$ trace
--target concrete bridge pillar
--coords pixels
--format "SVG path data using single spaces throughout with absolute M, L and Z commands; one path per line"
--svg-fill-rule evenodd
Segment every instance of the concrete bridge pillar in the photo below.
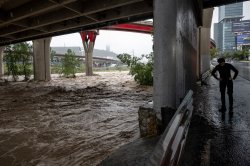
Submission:
M 213 12 L 214 9 L 213 8 L 203 9 L 203 15 L 202 19 L 203 25 L 199 27 L 198 38 L 199 59 L 199 77 L 202 78 L 202 74 L 203 74 L 209 70 L 210 70 L 210 32 L 212 20 Z
M 35 40 L 33 42 L 33 49 L 34 55 L 33 59 L 34 73 L 34 80 L 41 81 L 47 81 L 51 80 L 50 61 L 50 47 L 51 37 L 49 37 L 47 38 Z
M 169 107 L 174 109 L 176 106 L 176 54 L 175 56 L 176 48 L 176 18 L 177 14 L 176 5 L 176 1 L 155 0 L 154 18 L 154 77 L 154 89 L 153 100 L 154 108 L 158 113 L 157 115 L 161 120 L 160 113 L 162 107 Z
M 88 31 L 80 32 L 80 33 L 82 40 L 85 53 L 85 58 L 86 76 L 92 76 L 93 74 L 93 53 L 94 47 L 96 36 L 98 33 L 98 31 L 94 30 L 92 31 Z
M 0 79 L 3 77 L 4 73 L 4 69 L 3 56 L 3 52 L 5 47 L 0 47 Z
M 185 96 L 189 89 L 191 89 L 195 86 L 197 71 L 197 27 L 201 22 L 201 4 L 197 1 L 187 1 L 177 0 L 173 1 L 159 0 L 155 0 L 154 3 L 154 85 L 153 104 L 154 109 L 157 113 L 157 117 L 161 120 L 161 110 L 170 111 L 175 110 Z

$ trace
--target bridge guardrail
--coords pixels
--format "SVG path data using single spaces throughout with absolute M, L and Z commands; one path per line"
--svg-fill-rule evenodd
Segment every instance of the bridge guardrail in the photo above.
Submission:
M 183 152 L 189 127 L 193 111 L 193 92 L 194 91 L 190 90 L 183 100 L 167 127 L 162 135 L 153 152 L 153 153 L 149 159 L 148 166 L 174 166 L 179 164 L 182 152 Z

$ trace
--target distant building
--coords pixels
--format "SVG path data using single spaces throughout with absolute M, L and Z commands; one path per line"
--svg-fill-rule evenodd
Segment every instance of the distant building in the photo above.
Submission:
M 219 7 L 219 22 L 214 24 L 214 38 L 218 49 L 223 52 L 230 52 L 234 50 L 236 50 L 236 40 L 235 35 L 232 31 L 232 23 L 237 21 L 241 21 L 241 20 L 243 17 L 243 2 L 239 2 L 241 3 L 229 4 L 231 5 L 226 5 Z
M 247 49 L 250 50 L 250 20 L 243 20 L 245 21 L 241 21 L 233 22 L 232 27 L 232 31 L 235 35 L 236 39 L 236 46 L 237 50 Z

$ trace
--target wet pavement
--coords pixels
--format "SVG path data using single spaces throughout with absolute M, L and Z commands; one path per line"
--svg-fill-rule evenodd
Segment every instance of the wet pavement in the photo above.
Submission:
M 138 86 L 127 72 L 109 72 L 90 77 L 79 76 L 76 78 L 54 78 L 49 82 L 27 82 L 7 83 L 1 82 L 0 87 L 0 166 L 28 166 L 32 165 L 43 166 L 74 166 L 78 165 L 89 166 L 95 166 L 114 151 L 123 145 L 131 142 L 139 138 L 138 115 L 138 107 L 152 100 L 152 87 L 142 86 Z
M 220 101 L 219 82 L 213 78 L 209 78 L 208 85 L 197 88 L 196 95 L 195 93 L 194 108 L 195 108 L 188 136 L 183 163 L 181 164 L 184 166 L 197 165 L 204 165 L 219 166 L 223 165 L 232 166 L 250 166 L 250 82 L 242 77 L 243 73 L 240 68 L 240 74 L 234 82 L 234 106 L 233 113 L 229 113 L 228 107 L 227 105 L 227 110 L 224 114 L 218 111 L 221 106 Z M 227 102 L 228 104 L 228 97 Z

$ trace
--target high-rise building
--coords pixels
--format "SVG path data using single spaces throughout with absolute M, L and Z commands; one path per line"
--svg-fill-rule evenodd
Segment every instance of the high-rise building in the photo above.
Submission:
M 243 2 L 239 2 L 241 3 L 229 4 L 231 5 L 226 5 L 219 7 L 219 22 L 214 24 L 214 39 L 216 43 L 219 50 L 224 52 L 228 52 L 232 51 L 236 49 L 235 35 L 232 31 L 232 22 L 239 21 L 243 18 Z

